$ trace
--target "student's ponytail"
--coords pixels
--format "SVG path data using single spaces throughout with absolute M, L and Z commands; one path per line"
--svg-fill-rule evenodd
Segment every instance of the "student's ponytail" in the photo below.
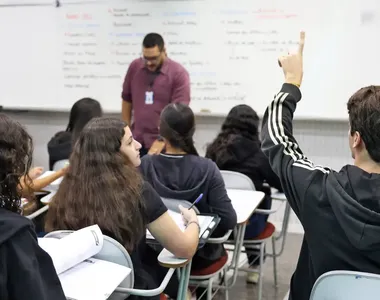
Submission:
M 166 139 L 171 145 L 173 147 L 180 149 L 188 154 L 199 156 L 199 155 L 194 145 L 193 137 L 195 130 L 195 122 L 194 115 L 190 107 L 186 105 L 179 103 L 170 104 L 164 108 L 161 114 L 160 121 L 160 135 Z
M 188 154 L 190 154 L 194 155 L 199 156 L 199 155 L 195 147 L 193 139 L 191 134 L 191 136 L 188 136 L 182 139 L 181 144 L 181 149 Z

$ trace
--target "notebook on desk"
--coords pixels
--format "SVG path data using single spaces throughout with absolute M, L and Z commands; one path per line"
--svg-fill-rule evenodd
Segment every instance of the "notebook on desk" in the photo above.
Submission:
M 220 218 L 216 215 L 206 214 L 200 214 L 202 215 L 197 215 L 199 223 L 200 229 L 199 238 L 201 243 L 202 240 L 207 240 L 220 222 Z M 185 225 L 181 214 L 173 211 L 172 210 L 168 210 L 169 215 L 173 218 L 174 221 L 182 231 L 185 231 L 186 227 Z M 151 234 L 147 228 L 146 237 L 148 239 L 149 239 L 153 240 L 154 238 Z
M 97 225 L 93 225 L 74 232 L 60 239 L 52 238 L 38 238 L 38 245 L 50 255 L 67 299 L 84 300 L 104 300 L 108 298 L 116 288 L 132 271 L 130 268 L 110 262 L 93 258 L 93 256 L 99 253 L 103 247 L 103 234 Z

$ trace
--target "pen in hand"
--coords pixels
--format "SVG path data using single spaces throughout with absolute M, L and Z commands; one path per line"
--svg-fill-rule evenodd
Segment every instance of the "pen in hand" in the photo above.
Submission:
M 193 208 L 193 206 L 199 202 L 202 198 L 203 197 L 203 193 L 201 193 L 198 197 L 192 204 L 188 209 L 189 209 L 189 210 Z

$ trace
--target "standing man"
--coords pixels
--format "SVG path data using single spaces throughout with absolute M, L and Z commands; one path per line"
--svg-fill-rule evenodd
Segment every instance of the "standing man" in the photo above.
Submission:
M 122 97 L 122 119 L 130 125 L 135 139 L 139 141 L 142 145 L 140 152 L 142 156 L 148 153 L 149 149 L 152 147 L 150 153 L 160 153 L 164 145 L 159 140 L 159 132 L 158 128 L 160 113 L 165 106 L 170 103 L 183 103 L 188 105 L 190 101 L 190 82 L 189 75 L 183 66 L 167 57 L 163 37 L 156 33 L 148 33 L 143 40 L 143 48 L 142 57 L 136 59 L 131 63 L 127 72 L 123 86 Z M 133 110 L 133 123 L 131 123 L 132 115 Z

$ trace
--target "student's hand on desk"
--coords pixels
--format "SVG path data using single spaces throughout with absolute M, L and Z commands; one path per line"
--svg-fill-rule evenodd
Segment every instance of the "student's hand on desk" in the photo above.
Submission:
M 191 209 L 185 208 L 181 205 L 179 205 L 179 208 L 181 212 L 182 216 L 186 225 L 187 224 L 190 222 L 194 222 L 198 223 L 198 220 L 197 215 L 194 210 L 195 209 Z
M 305 32 L 300 32 L 300 38 L 299 47 L 297 53 L 293 54 L 288 54 L 290 55 L 279 57 L 278 61 L 283 70 L 285 77 L 285 83 L 293 84 L 299 87 L 301 86 L 303 75 L 303 52 L 305 40 Z
M 42 174 L 44 170 L 44 168 L 42 167 L 35 167 L 31 169 L 30 168 L 29 174 L 28 172 L 29 177 L 33 180 L 37 178 L 42 175 Z

